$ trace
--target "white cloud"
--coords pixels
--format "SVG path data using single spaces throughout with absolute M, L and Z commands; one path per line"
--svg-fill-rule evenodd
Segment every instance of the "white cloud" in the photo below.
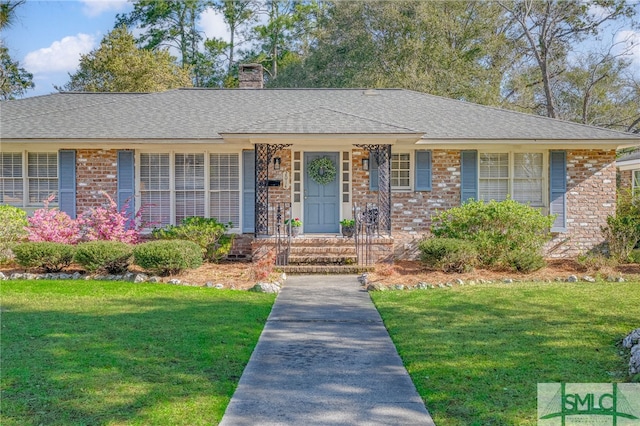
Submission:
M 614 40 L 615 43 L 620 43 L 622 44 L 621 48 L 627 50 L 628 50 L 630 57 L 635 64 L 640 66 L 640 31 L 627 30 L 623 30 L 616 33 Z
M 221 13 L 212 8 L 207 8 L 202 13 L 198 22 L 198 25 L 202 28 L 206 38 L 221 38 L 226 41 L 230 41 L 230 34 Z
M 99 16 L 103 13 L 113 11 L 120 11 L 126 8 L 127 4 L 127 0 L 80 0 L 84 5 L 83 12 L 86 16 L 93 17 Z
M 80 59 L 80 55 L 90 52 L 96 45 L 96 36 L 80 33 L 75 36 L 68 36 L 59 41 L 55 41 L 48 47 L 39 49 L 28 53 L 24 59 L 24 65 L 27 70 L 35 74 L 57 72 L 61 71 L 68 72 L 75 70 L 77 67 Z

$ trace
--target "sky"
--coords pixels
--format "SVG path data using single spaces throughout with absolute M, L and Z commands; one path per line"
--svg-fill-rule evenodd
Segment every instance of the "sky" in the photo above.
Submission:
M 3 31 L 1 36 L 13 59 L 19 61 L 22 67 L 34 75 L 35 89 L 27 91 L 26 97 L 56 93 L 54 86 L 61 86 L 69 81 L 68 73 L 73 73 L 77 68 L 81 54 L 85 54 L 98 47 L 102 39 L 114 26 L 116 14 L 132 11 L 132 4 L 124 0 L 29 0 L 16 9 L 16 19 L 13 26 Z M 198 24 L 207 38 L 218 37 L 228 39 L 228 32 L 220 15 L 209 8 L 202 16 Z M 635 75 L 640 75 L 640 29 L 614 28 L 606 38 L 619 40 L 630 35 L 637 42 L 633 53 Z M 640 18 L 640 0 L 636 0 L 636 7 Z
M 16 9 L 16 19 L 11 27 L 3 31 L 1 36 L 9 50 L 12 58 L 19 61 L 21 66 L 34 75 L 35 89 L 29 90 L 25 97 L 44 95 L 56 92 L 54 86 L 61 86 L 69 81 L 69 73 L 73 73 L 77 68 L 81 54 L 86 54 L 98 47 L 103 37 L 113 29 L 117 13 L 128 13 L 133 9 L 130 2 L 119 0 L 29 0 Z M 210 9 L 202 15 L 198 25 L 207 38 L 219 37 L 228 39 L 228 32 L 220 15 Z

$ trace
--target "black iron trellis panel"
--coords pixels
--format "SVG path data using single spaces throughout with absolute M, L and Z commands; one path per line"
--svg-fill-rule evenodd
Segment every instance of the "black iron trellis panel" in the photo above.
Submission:
M 255 149 L 256 153 L 255 158 L 255 165 L 256 169 L 255 178 L 255 235 L 269 235 L 269 205 L 268 207 L 269 198 L 268 179 L 269 181 L 268 168 L 274 154 L 280 150 L 291 146 L 291 144 L 256 144 Z
M 374 156 L 378 165 L 378 229 L 389 234 L 391 233 L 391 145 L 387 144 L 360 144 L 356 146 L 364 149 Z

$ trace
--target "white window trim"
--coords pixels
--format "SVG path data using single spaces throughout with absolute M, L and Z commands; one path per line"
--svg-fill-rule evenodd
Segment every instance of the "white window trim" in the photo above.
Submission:
M 141 167 L 141 154 L 169 154 L 169 169 L 170 183 L 169 187 L 170 197 L 170 225 L 176 225 L 176 198 L 175 175 L 176 166 L 175 159 L 175 154 L 204 154 L 204 177 L 205 181 L 204 194 L 204 211 L 205 217 L 210 217 L 210 196 L 211 192 L 210 187 L 210 154 L 237 154 L 239 159 L 238 169 L 240 178 L 238 187 L 239 199 L 239 215 L 238 226 L 228 229 L 232 233 L 240 233 L 243 228 L 243 217 L 242 180 L 243 167 L 242 160 L 242 154 L 235 151 L 223 152 L 202 151 L 186 149 L 184 150 L 135 150 L 135 196 L 136 212 L 141 208 L 141 177 L 140 173 Z
M 640 169 L 634 169 L 630 171 L 632 172 L 632 174 L 631 178 L 632 182 L 632 192 L 635 196 L 637 194 L 635 193 L 640 193 L 640 186 L 636 183 L 640 182 Z M 636 180 L 636 174 L 638 174 L 638 178 Z
M 543 163 L 542 168 L 542 206 L 536 206 L 532 205 L 531 207 L 542 208 L 545 213 L 549 208 L 549 150 L 521 149 L 488 149 L 486 150 L 478 150 L 478 172 L 480 168 L 480 158 L 482 154 L 508 154 L 509 169 L 508 188 L 508 194 L 513 200 L 514 174 L 514 154 L 531 153 L 542 154 Z M 478 175 L 478 185 L 481 178 Z M 478 198 L 480 198 L 480 193 L 478 193 Z

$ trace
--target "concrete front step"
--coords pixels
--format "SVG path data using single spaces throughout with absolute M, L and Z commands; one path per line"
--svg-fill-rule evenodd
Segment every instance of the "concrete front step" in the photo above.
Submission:
M 320 255 L 341 256 L 345 255 L 349 256 L 351 255 L 355 255 L 356 251 L 355 246 L 348 247 L 346 246 L 301 246 L 292 245 L 290 251 L 292 255 Z
M 284 272 L 288 274 L 359 274 L 366 272 L 370 272 L 374 270 L 374 266 L 346 265 L 289 265 L 285 266 L 277 266 L 276 269 L 281 272 Z
M 290 255 L 288 260 L 291 265 L 295 264 L 297 265 L 301 264 L 310 265 L 352 265 L 357 263 L 357 258 L 356 254 L 350 255 L 330 256 L 325 254 L 305 255 L 294 255 Z

